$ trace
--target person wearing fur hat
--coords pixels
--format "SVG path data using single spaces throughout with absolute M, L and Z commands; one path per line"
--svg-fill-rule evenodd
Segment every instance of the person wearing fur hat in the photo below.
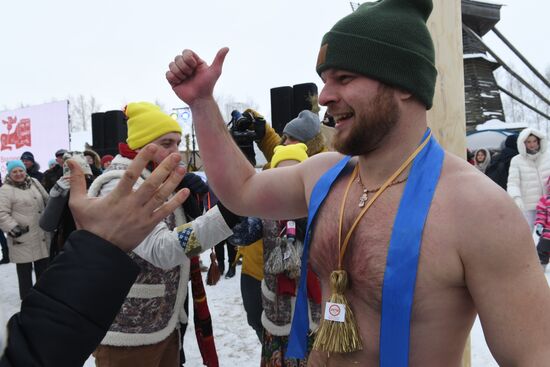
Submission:
M 27 151 L 21 154 L 20 160 L 24 163 L 27 173 L 30 177 L 37 179 L 40 183 L 43 181 L 43 174 L 40 170 L 40 166 L 35 160 L 33 153 Z
M 443 150 L 427 125 L 427 111 L 432 107 L 437 75 L 434 45 L 426 23 L 433 8 L 432 0 L 383 0 L 363 3 L 352 13 L 339 20 L 322 38 L 315 68 L 324 84 L 318 100 L 336 121 L 332 145 L 338 152 L 321 153 L 297 165 L 258 173 L 247 164 L 227 132 L 213 93 L 229 50 L 222 47 L 210 64 L 193 51 L 186 49 L 169 64 L 166 78 L 176 95 L 190 107 L 204 165 L 211 186 L 223 203 L 239 214 L 274 219 L 307 217 L 310 222 L 304 248 L 300 279 L 287 352 L 289 357 L 303 357 L 307 352 L 309 325 L 304 271 L 309 263 L 322 282 L 323 316 L 308 364 L 314 366 L 425 366 L 459 366 L 472 323 L 478 313 L 491 352 L 499 365 L 546 365 L 550 359 L 547 342 L 550 338 L 550 291 L 533 247 L 531 231 L 521 212 L 507 194 L 463 159 Z
M 178 329 L 180 320 L 186 323 L 187 319 L 183 306 L 186 297 L 191 265 L 189 258 L 213 246 L 232 234 L 231 227 L 236 223 L 236 219 L 219 205 L 187 224 L 186 215 L 181 207 L 154 228 L 150 235 L 129 254 L 141 270 L 110 330 L 94 353 L 97 367 L 109 366 L 113 363 L 117 366 L 174 366 L 179 365 L 180 342 Z M 127 117 L 128 133 L 127 144 L 119 144 L 119 154 L 115 156 L 107 170 L 92 183 L 88 194 L 93 197 L 107 195 L 121 179 L 135 156 L 146 144 L 154 144 L 158 148 L 153 160 L 153 167 L 170 154 L 178 152 L 178 147 L 181 141 L 181 128 L 175 120 L 160 110 L 158 106 L 145 102 L 129 103 L 124 111 Z M 151 173 L 151 169 L 145 169 L 136 184 L 137 188 Z M 211 337 L 211 348 L 208 358 L 217 359 Z
M 33 267 L 37 280 L 48 265 L 50 238 L 49 233 L 41 229 L 38 225 L 39 218 L 48 200 L 48 195 L 38 180 L 28 175 L 24 163 L 20 160 L 7 161 L 7 176 L 4 184 L 0 189 L 0 230 L 8 234 L 8 242 L 10 261 L 16 264 L 20 296 L 22 300 L 32 287 L 32 273 Z
M 519 135 L 517 141 L 517 148 L 520 153 L 513 158 L 510 163 L 507 186 L 507 191 L 519 207 L 523 212 L 531 228 L 533 226 L 536 214 L 536 206 L 539 199 L 545 192 L 546 182 L 550 174 L 550 152 L 547 151 L 547 140 L 546 136 L 536 129 L 530 128 L 525 128 Z
M 93 174 L 94 179 L 99 176 L 102 172 L 102 168 L 100 156 L 93 150 L 89 148 L 85 149 L 83 153 L 92 171 L 92 176 Z

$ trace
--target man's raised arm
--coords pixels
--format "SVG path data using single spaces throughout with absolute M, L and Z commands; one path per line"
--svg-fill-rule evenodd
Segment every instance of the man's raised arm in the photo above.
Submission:
M 228 52 L 228 48 L 221 48 L 210 66 L 193 51 L 185 50 L 170 63 L 166 77 L 178 97 L 190 106 L 197 134 L 201 155 L 210 184 L 216 194 L 227 207 L 238 214 L 257 216 L 267 218 L 284 218 L 305 216 L 307 212 L 302 175 L 298 169 L 279 170 L 276 175 L 269 171 L 258 175 L 233 140 L 229 133 L 213 96 L 213 89 L 221 73 L 224 60 Z

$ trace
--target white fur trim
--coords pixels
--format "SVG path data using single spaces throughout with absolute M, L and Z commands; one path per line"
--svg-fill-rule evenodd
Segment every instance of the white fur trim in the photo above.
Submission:
M 105 196 L 101 194 L 101 190 L 103 186 L 113 180 L 119 180 L 123 177 L 125 170 L 118 169 L 116 170 L 108 170 L 103 173 L 94 180 L 92 184 L 88 190 L 88 196 L 92 197 Z M 128 166 L 133 162 L 130 159 L 117 155 L 113 160 L 111 164 L 119 164 Z M 151 172 L 145 169 L 144 168 L 134 187 L 141 185 L 145 179 L 151 175 Z
M 261 320 L 263 327 L 271 334 L 277 336 L 288 336 L 290 333 L 291 325 L 290 323 L 283 325 L 277 325 L 272 322 L 267 316 L 265 312 L 266 311 L 262 311 Z
M 163 284 L 142 284 L 134 283 L 130 289 L 129 294 L 128 292 L 127 298 L 153 298 L 160 297 L 164 296 L 166 286 Z

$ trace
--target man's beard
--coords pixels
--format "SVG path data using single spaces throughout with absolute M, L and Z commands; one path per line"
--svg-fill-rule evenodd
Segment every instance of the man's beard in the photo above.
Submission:
M 393 88 L 381 85 L 374 99 L 370 101 L 363 113 L 354 115 L 354 122 L 347 133 L 347 136 L 343 137 L 343 132 L 337 131 L 333 138 L 333 146 L 340 153 L 353 156 L 364 155 L 377 149 L 385 138 L 396 124 L 400 116 L 397 103 L 394 98 Z

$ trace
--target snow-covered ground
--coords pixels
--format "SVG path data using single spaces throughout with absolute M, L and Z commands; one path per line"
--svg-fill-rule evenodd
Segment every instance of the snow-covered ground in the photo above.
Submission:
M 222 278 L 216 286 L 205 286 L 212 318 L 216 345 L 221 366 L 259 367 L 260 345 L 252 328 L 248 326 L 241 299 L 240 290 L 240 267 L 238 267 L 236 276 L 231 279 Z M 0 265 L 0 307 L 3 311 L 6 319 L 18 310 L 20 305 L 15 264 Z M 494 367 L 498 366 L 488 350 L 479 321 L 477 319 L 471 333 L 472 357 L 472 367 Z M 190 322 L 185 340 L 185 348 L 187 359 L 186 365 L 191 367 L 202 366 L 202 360 L 195 340 L 191 314 L 189 318 Z M 91 356 L 86 363 L 84 367 L 91 367 L 96 366 Z M 211 263 L 207 255 L 203 254 L 202 258 L 205 264 Z M 548 273 L 546 278 L 550 280 Z

